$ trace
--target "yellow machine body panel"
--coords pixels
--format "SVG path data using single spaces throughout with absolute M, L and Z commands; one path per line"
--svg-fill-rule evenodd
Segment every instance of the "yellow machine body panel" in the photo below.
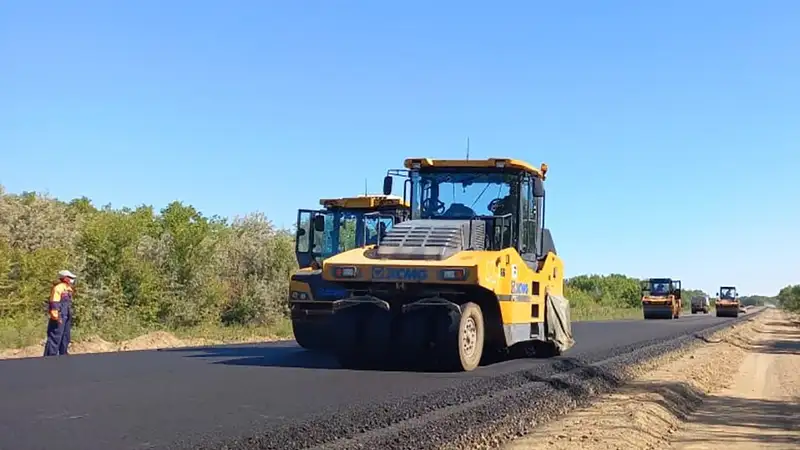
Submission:
M 495 251 L 462 251 L 444 260 L 385 260 L 369 258 L 368 254 L 376 247 L 371 246 L 364 249 L 356 249 L 339 254 L 326 260 L 323 266 L 323 279 L 330 281 L 355 282 L 423 283 L 458 286 L 479 286 L 495 294 L 499 303 L 503 324 L 518 324 L 544 322 L 545 293 L 563 296 L 563 261 L 551 252 L 540 265 L 542 269 L 537 272 L 531 269 L 514 249 Z
M 326 199 L 320 199 L 320 204 L 326 208 L 361 209 L 370 209 L 379 210 L 383 208 L 402 207 L 409 208 L 410 206 L 408 202 L 397 196 L 387 195 L 374 195 L 365 195 L 354 197 L 349 197 Z
M 290 294 L 290 301 L 295 302 L 313 302 L 314 298 L 313 291 L 308 283 L 294 279 L 291 279 L 289 288 Z M 311 270 L 301 269 L 294 274 L 307 272 L 311 272 Z
M 646 295 L 642 297 L 642 303 L 647 304 L 658 304 L 671 305 L 678 299 L 673 295 L 662 296 L 654 295 Z
M 508 158 L 499 158 L 495 157 L 482 160 L 451 160 L 424 158 L 407 158 L 404 162 L 405 167 L 409 169 L 416 169 L 437 167 L 450 168 L 461 168 L 465 169 L 476 168 L 496 168 L 503 167 L 511 169 L 519 169 L 530 173 L 544 180 L 546 176 L 547 169 L 547 165 L 543 163 L 539 169 L 527 163 L 519 160 Z
M 737 298 L 737 300 L 732 300 L 722 299 L 716 301 L 716 305 L 726 307 L 732 307 L 736 306 L 737 308 L 740 304 L 740 302 Z
M 716 316 L 733 317 L 737 317 L 740 312 L 740 305 L 738 300 L 717 300 L 715 303 Z
M 717 310 L 724 309 L 738 310 L 740 306 L 740 302 L 731 300 L 718 300 L 714 303 Z

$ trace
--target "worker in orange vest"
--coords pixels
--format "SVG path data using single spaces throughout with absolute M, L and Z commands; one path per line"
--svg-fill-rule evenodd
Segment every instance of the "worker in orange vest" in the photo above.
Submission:
M 77 278 L 73 273 L 68 270 L 63 270 L 58 273 L 58 281 L 52 288 L 49 300 L 49 319 L 47 329 L 47 341 L 45 345 L 44 356 L 67 355 L 71 337 L 73 292 L 73 287 Z

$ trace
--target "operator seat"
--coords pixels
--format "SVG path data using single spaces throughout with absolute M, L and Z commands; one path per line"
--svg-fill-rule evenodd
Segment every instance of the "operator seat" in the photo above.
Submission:
M 442 217 L 461 218 L 471 218 L 475 216 L 475 211 L 471 208 L 463 204 L 459 203 L 452 203 L 448 209 L 442 214 Z

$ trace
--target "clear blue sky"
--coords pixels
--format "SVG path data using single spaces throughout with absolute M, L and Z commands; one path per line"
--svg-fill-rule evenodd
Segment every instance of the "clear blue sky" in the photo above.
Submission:
M 237 215 L 260 209 L 279 225 L 292 226 L 297 207 L 316 207 L 319 197 L 361 194 L 367 177 L 371 191 L 377 192 L 386 169 L 399 167 L 407 156 L 461 157 L 469 135 L 472 157 L 509 156 L 549 164 L 547 220 L 569 274 L 618 272 L 641 277 L 672 276 L 713 293 L 720 284 L 737 284 L 742 293 L 769 293 L 798 280 L 800 182 L 795 177 L 800 156 L 800 1 L 583 1 L 564 6 L 528 1 L 494 3 L 461 1 L 365 2 L 191 1 L 33 2 L 18 0 L 0 4 L 0 182 L 12 192 L 43 190 L 63 199 L 85 195 L 102 204 L 134 206 L 145 202 L 161 208 L 174 198 L 193 204 L 206 214 Z

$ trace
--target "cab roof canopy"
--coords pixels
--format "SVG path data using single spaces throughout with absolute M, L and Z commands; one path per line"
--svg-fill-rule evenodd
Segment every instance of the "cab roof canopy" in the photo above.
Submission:
M 355 197 L 348 197 L 328 199 L 320 199 L 320 205 L 329 208 L 364 209 L 372 209 L 382 207 L 388 208 L 393 207 L 409 207 L 408 203 L 403 201 L 401 197 L 392 195 L 373 194 L 369 195 L 362 195 Z
M 422 158 L 407 158 L 403 165 L 408 169 L 431 168 L 509 168 L 524 171 L 544 180 L 548 169 L 546 164 L 542 163 L 538 169 L 523 161 L 509 158 L 494 158 L 469 160 L 465 159 L 453 160 Z

